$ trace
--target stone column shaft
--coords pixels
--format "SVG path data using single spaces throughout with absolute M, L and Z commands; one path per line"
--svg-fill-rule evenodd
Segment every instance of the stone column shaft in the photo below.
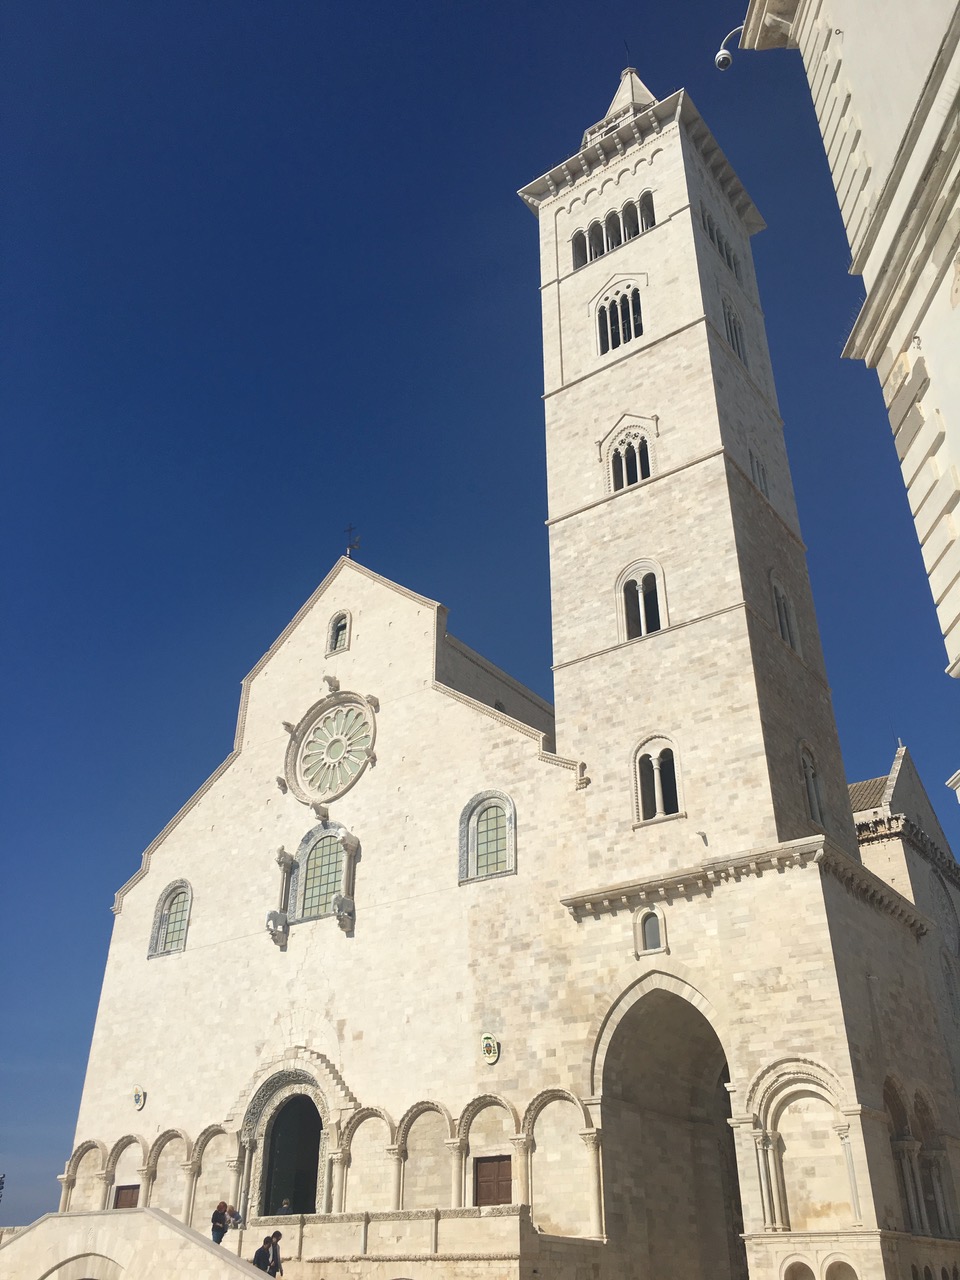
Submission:
M 601 1131 L 597 1129 L 580 1131 L 580 1136 L 586 1145 L 590 1154 L 591 1165 L 590 1208 L 590 1234 L 597 1238 L 604 1238 L 603 1215 L 603 1200 L 601 1146 Z
M 450 1176 L 451 1180 L 451 1208 L 463 1208 L 464 1170 L 464 1164 L 467 1147 L 464 1139 L 448 1139 L 444 1142 L 451 1154 Z

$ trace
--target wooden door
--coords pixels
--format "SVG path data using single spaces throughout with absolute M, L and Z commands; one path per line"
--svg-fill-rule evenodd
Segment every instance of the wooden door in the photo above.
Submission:
M 119 1186 L 115 1189 L 114 1208 L 120 1209 L 137 1207 L 139 1196 L 139 1185 L 129 1185 L 125 1186 Z
M 475 1192 L 474 1204 L 479 1207 L 512 1203 L 512 1173 L 510 1155 L 478 1158 L 474 1160 Z

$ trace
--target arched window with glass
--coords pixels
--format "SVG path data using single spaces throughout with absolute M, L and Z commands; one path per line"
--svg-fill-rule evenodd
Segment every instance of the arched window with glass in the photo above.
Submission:
M 350 614 L 344 610 L 335 614 L 331 619 L 328 630 L 327 647 L 327 656 L 346 650 L 350 647 L 350 633 L 351 621 Z
M 659 564 L 652 560 L 642 560 L 636 562 L 622 572 L 617 583 L 619 602 L 618 634 L 621 642 L 640 638 L 660 631 L 668 625 L 663 583 L 663 573 Z
M 516 871 L 516 812 L 512 799 L 505 793 L 498 791 L 485 791 L 473 797 L 463 810 L 460 817 L 459 879 L 461 883 L 511 874 Z
M 299 915 L 301 919 L 315 919 L 332 913 L 335 896 L 341 892 L 343 873 L 343 847 L 339 838 L 332 834 L 325 834 L 315 841 L 307 855 L 303 868 L 302 897 Z
M 167 887 L 157 903 L 151 933 L 149 956 L 165 955 L 180 952 L 185 948 L 192 902 L 192 889 L 186 880 L 177 880 Z

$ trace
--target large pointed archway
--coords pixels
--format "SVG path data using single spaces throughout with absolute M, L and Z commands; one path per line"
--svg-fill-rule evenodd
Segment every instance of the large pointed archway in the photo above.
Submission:
M 295 1094 L 284 1101 L 272 1118 L 267 1141 L 266 1175 L 264 1181 L 264 1213 L 270 1215 L 280 1211 L 285 1199 L 290 1201 L 290 1212 L 297 1214 L 314 1214 L 317 1209 L 318 1174 L 322 1121 L 317 1107 L 310 1098 L 302 1094 Z
M 717 1035 L 706 1018 L 683 997 L 661 988 L 648 991 L 624 1013 L 607 1044 L 602 1067 L 603 1155 L 607 1237 L 635 1260 L 638 1275 L 683 1276 L 688 1280 L 745 1280 L 747 1271 L 735 1150 L 731 1128 L 726 1057 Z

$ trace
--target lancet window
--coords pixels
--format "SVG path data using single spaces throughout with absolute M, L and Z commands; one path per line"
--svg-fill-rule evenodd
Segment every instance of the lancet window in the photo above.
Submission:
M 772 584 L 774 608 L 775 612 L 778 632 L 782 640 L 786 643 L 796 652 L 800 653 L 799 635 L 792 603 L 787 593 L 775 579 Z
M 819 771 L 814 757 L 809 748 L 804 747 L 801 752 L 801 762 L 803 782 L 808 813 L 810 818 L 819 826 L 824 826 L 824 809 Z
M 727 266 L 733 273 L 738 281 L 742 281 L 740 261 L 727 239 L 716 224 L 712 216 L 707 210 L 705 205 L 701 202 L 701 214 L 702 224 L 711 242 Z
M 644 436 L 617 442 L 610 456 L 612 490 L 617 491 L 636 484 L 651 476 L 650 452 L 648 442 Z
M 636 286 L 628 284 L 615 288 L 604 297 L 598 309 L 598 337 L 600 354 L 604 354 L 642 335 L 643 329 L 640 291 Z
M 661 622 L 657 578 L 655 572 L 647 572 L 641 576 L 629 579 L 624 585 L 623 593 L 626 639 L 635 639 L 661 630 Z
M 730 302 L 724 298 L 723 303 L 724 331 L 727 342 L 743 364 L 747 366 L 746 348 L 742 324 L 737 313 Z

